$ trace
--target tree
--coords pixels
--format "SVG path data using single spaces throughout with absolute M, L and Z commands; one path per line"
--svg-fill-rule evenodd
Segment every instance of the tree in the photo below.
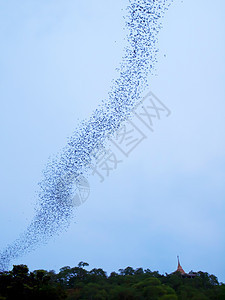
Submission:
M 89 264 L 85 262 L 82 261 L 78 263 L 78 267 L 81 268 L 87 266 L 89 266 Z
M 143 268 L 137 268 L 134 272 L 135 275 L 140 275 L 144 274 Z
M 120 273 L 120 275 L 126 276 L 127 275 L 134 275 L 134 269 L 132 267 L 128 267 L 124 269 L 119 269 Z
M 24 278 L 28 276 L 29 270 L 27 266 L 22 264 L 20 265 L 13 265 L 13 268 L 12 273 L 13 277 L 20 277 Z

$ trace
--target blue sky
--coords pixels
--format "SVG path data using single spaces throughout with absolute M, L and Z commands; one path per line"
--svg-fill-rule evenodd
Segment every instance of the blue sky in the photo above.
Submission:
M 67 232 L 55 237 L 48 244 L 13 262 L 29 264 L 30 269 L 42 268 L 58 270 L 62 266 L 75 265 L 81 260 L 89 262 L 90 267 L 102 267 L 109 272 L 127 266 L 142 267 L 169 273 L 177 267 L 176 254 L 180 255 L 181 263 L 185 271 L 200 270 L 215 274 L 221 281 L 225 281 L 224 269 L 225 265 L 224 253 L 225 247 L 224 195 L 225 161 L 224 117 L 225 109 L 224 70 L 225 56 L 224 27 L 224 13 L 225 5 L 222 0 L 209 1 L 197 0 L 174 1 L 163 21 L 163 28 L 159 35 L 159 54 L 155 74 L 149 76 L 149 90 L 153 91 L 172 112 L 171 116 L 157 123 L 155 129 L 101 185 L 95 178 L 90 178 L 91 193 L 87 201 L 77 209 L 75 218 Z M 1 249 L 14 240 L 28 225 L 34 213 L 35 193 L 48 157 L 61 150 L 81 119 L 89 117 L 91 113 L 107 95 L 121 59 L 126 42 L 123 16 L 127 1 L 87 1 L 83 2 L 73 1 L 0 1 L 0 83 L 1 101 L 0 124 L 1 128 L 0 171 L 1 196 L 0 207 Z

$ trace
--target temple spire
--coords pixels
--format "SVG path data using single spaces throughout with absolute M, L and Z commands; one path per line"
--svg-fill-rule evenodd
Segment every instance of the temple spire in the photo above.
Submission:
M 177 256 L 178 262 L 178 266 L 176 271 L 181 273 L 182 274 L 186 274 L 180 264 L 179 257 L 180 256 Z
M 177 254 L 178 264 L 178 268 L 180 265 L 179 256 Z

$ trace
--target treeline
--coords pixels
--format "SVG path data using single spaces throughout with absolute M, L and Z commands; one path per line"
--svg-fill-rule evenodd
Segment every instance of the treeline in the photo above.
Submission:
M 211 299 L 220 300 L 225 299 L 225 285 L 218 282 L 216 276 L 203 272 L 197 272 L 195 278 L 183 278 L 179 272 L 171 274 L 161 275 L 158 271 L 144 270 L 141 268 L 134 269 L 130 267 L 124 269 L 120 269 L 119 272 L 112 272 L 108 277 L 106 272 L 100 268 L 95 268 L 89 271 L 84 268 L 89 265 L 84 262 L 80 262 L 77 267 L 72 268 L 68 266 L 61 268 L 59 274 L 54 271 L 38 270 L 30 272 L 26 265 L 14 265 L 12 271 L 0 272 L 0 300 L 6 300 L 25 299 L 38 300 L 53 299 L 59 300 L 63 299 L 72 300 L 135 300 L 149 299 L 156 300 L 174 300 L 179 299 L 183 300 L 187 299 L 198 300 Z

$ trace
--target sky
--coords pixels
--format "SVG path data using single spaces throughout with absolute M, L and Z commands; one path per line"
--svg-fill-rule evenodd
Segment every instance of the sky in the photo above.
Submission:
M 38 269 L 57 270 L 64 266 L 74 266 L 83 260 L 90 264 L 89 268 L 101 267 L 109 273 L 128 266 L 148 268 L 164 273 L 173 272 L 177 266 L 176 255 L 180 256 L 181 265 L 186 272 L 202 270 L 217 276 L 219 280 L 225 282 L 225 228 L 225 184 L 225 140 L 224 135 L 225 91 L 224 87 L 225 73 L 225 22 L 224 18 L 225 4 L 223 0 L 186 0 L 182 1 L 174 0 L 163 20 L 163 27 L 160 32 L 158 45 L 159 51 L 156 69 L 148 78 L 148 86 L 143 96 L 151 91 L 171 110 L 170 117 L 163 117 L 155 123 L 154 132 L 146 131 L 146 137 L 101 184 L 94 175 L 89 178 L 90 194 L 87 200 L 75 210 L 75 215 L 68 230 L 53 238 L 50 242 L 15 260 L 13 264 L 27 264 L 31 270 Z M 89 117 L 102 100 L 106 99 L 122 57 L 126 41 L 123 14 L 128 2 L 116 0 L 56 1 L 0 1 L 0 99 L 1 103 L 0 118 L 1 137 L 0 160 L 0 185 L 1 189 L 0 208 L 0 250 L 18 237 L 32 220 L 38 184 L 49 157 L 57 153 L 65 146 L 67 139 L 76 129 L 80 121 Z

